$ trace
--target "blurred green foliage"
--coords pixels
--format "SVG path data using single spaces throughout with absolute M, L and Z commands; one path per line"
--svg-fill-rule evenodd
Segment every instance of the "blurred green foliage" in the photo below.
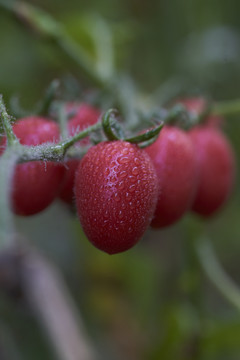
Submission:
M 240 252 L 239 229 L 240 197 L 237 178 L 233 196 L 227 207 L 212 220 L 204 222 L 190 215 L 175 226 L 163 231 L 148 231 L 141 243 L 126 253 L 111 257 L 98 251 L 86 240 L 76 219 L 63 204 L 56 204 L 44 213 L 29 219 L 16 219 L 18 228 L 53 260 L 62 270 L 85 321 L 86 326 L 102 359 L 197 360 L 238 360 L 240 356 L 240 314 L 212 285 L 206 278 L 196 257 L 194 241 L 202 231 L 210 237 L 222 264 L 230 276 L 239 284 L 240 274 L 239 256 Z M 176 93 L 203 94 L 215 100 L 240 98 L 240 23 L 239 18 L 240 2 L 236 0 L 223 1 L 211 0 L 180 1 L 105 0 L 101 1 L 53 0 L 37 0 L 29 2 L 47 11 L 64 25 L 69 35 L 93 58 L 99 57 L 99 71 L 110 72 L 112 58 L 119 73 L 127 73 L 141 89 L 144 98 L 151 95 L 156 104 L 163 102 Z M 49 42 L 42 42 L 39 36 L 27 30 L 4 10 L 0 8 L 0 90 L 8 104 L 11 97 L 17 95 L 24 106 L 30 108 L 42 97 L 44 90 L 52 79 L 77 79 L 84 89 L 91 87 L 77 67 Z M 3 295 L 0 302 L 0 345 L 4 341 L 9 352 L 9 359 L 51 359 L 52 355 L 37 324 L 20 304 L 8 299 Z M 239 115 L 227 117 L 225 128 L 235 149 L 238 165 L 240 157 L 240 128 Z M 78 82 L 71 80 L 73 86 L 78 90 Z

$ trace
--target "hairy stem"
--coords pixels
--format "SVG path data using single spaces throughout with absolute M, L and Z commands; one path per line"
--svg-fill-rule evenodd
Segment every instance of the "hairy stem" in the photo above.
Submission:
M 11 122 L 11 118 L 7 113 L 5 105 L 3 101 L 2 95 L 0 95 L 0 119 L 2 120 L 2 124 L 7 138 L 8 146 L 11 146 L 19 143 L 17 138 L 12 129 Z
M 89 134 L 102 128 L 102 123 L 98 122 L 97 124 L 90 126 L 84 130 L 69 138 L 62 141 L 57 144 L 50 144 L 48 145 L 44 144 L 37 146 L 31 147 L 25 146 L 21 146 L 21 151 L 19 154 L 19 162 L 34 161 L 38 160 L 49 161 L 61 161 L 65 154 L 68 149 L 77 142 L 82 139 L 89 135 Z
M 69 136 L 68 128 L 67 124 L 68 120 L 68 117 L 65 104 L 64 103 L 60 103 L 57 109 L 57 119 L 59 123 L 61 135 L 62 138 L 65 139 Z
M 0 159 L 0 248 L 4 247 L 13 241 L 15 232 L 14 231 L 13 215 L 10 206 L 11 192 L 12 186 L 12 182 L 14 171 L 15 166 L 17 162 L 18 158 L 17 152 L 13 151 L 11 149 L 7 149 Z

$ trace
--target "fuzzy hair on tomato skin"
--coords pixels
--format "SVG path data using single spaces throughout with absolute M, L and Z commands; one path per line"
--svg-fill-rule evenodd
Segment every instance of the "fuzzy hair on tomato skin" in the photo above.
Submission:
M 103 142 L 91 148 L 83 158 L 77 170 L 75 188 L 76 202 L 78 215 L 84 231 L 89 240 L 98 248 L 110 254 L 121 252 L 130 248 L 140 240 L 152 219 L 156 204 L 159 189 L 155 170 L 149 157 L 144 150 L 139 149 L 137 146 L 123 141 L 115 141 L 111 142 Z

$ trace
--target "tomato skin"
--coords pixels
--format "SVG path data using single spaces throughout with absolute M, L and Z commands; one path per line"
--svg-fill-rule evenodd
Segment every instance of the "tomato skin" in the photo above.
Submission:
M 84 231 L 89 240 L 98 248 L 110 254 L 122 252 L 130 248 L 139 241 L 150 223 L 152 219 L 156 204 L 158 192 L 158 184 L 155 170 L 149 157 L 144 150 L 139 149 L 138 146 L 119 140 L 120 141 L 103 142 L 91 148 L 81 161 L 76 174 L 75 191 L 78 216 Z
M 70 135 L 72 136 L 79 132 L 79 131 L 83 130 L 89 126 L 93 125 L 99 120 L 101 113 L 99 109 L 85 103 L 79 103 L 81 104 L 75 103 L 71 103 L 67 104 L 67 110 L 70 111 L 74 111 L 76 112 L 74 116 L 69 120 L 68 125 L 68 130 Z M 79 143 L 89 144 L 88 143 L 88 138 L 79 141 Z
M 100 110 L 93 107 L 87 104 L 73 104 L 69 103 L 67 106 L 67 111 L 75 110 L 76 114 L 69 120 L 68 125 L 68 129 L 69 135 L 73 136 L 78 132 L 89 126 L 93 125 L 97 122 L 100 117 Z M 68 204 L 72 204 L 74 200 L 74 190 L 73 192 L 74 187 L 75 175 L 80 160 L 72 159 L 66 162 L 66 173 L 60 194 L 59 196 L 61 200 Z M 87 137 L 77 143 L 76 146 L 81 145 L 89 145 L 89 138 Z
M 48 161 L 47 162 L 39 161 L 34 161 L 16 165 L 12 186 L 12 209 L 15 214 L 20 215 L 27 216 L 36 214 L 40 212 L 50 205 L 59 193 L 60 188 L 65 172 L 63 165 Z M 20 119 L 13 125 L 13 130 L 22 145 L 33 146 L 39 145 L 46 142 L 58 142 L 59 140 L 60 134 L 58 125 L 54 122 L 47 119 L 35 116 Z M 6 146 L 6 138 L 4 138 L 3 145 Z
M 80 162 L 80 160 L 76 159 L 73 159 L 66 161 L 66 173 L 60 190 L 59 197 L 65 203 L 70 205 L 74 203 L 74 190 L 75 177 L 76 171 Z
M 65 171 L 64 166 L 50 162 L 46 162 L 45 164 L 42 162 L 31 162 L 17 165 L 14 176 L 12 200 L 12 205 L 14 213 L 18 215 L 27 216 L 36 214 L 47 208 L 55 199 L 58 195 Z
M 198 126 L 191 130 L 189 134 L 194 144 L 199 172 L 199 183 L 195 199 L 192 208 L 193 211 L 203 216 L 207 217 L 216 213 L 226 202 L 232 190 L 235 176 L 235 161 L 233 151 L 231 146 L 224 134 L 218 129 L 205 126 Z
M 159 183 L 160 191 L 154 216 L 151 225 L 155 228 L 161 228 L 171 225 L 181 218 L 186 211 L 190 209 L 196 192 L 197 182 L 197 167 L 194 149 L 191 139 L 185 131 L 173 126 L 165 126 L 161 131 L 159 137 L 153 144 L 146 148 L 146 150 L 152 160 L 155 167 Z

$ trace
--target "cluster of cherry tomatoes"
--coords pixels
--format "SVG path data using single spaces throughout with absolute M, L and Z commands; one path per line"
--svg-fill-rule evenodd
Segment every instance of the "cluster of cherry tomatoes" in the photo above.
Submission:
M 161 228 L 171 225 L 181 218 L 187 211 L 191 210 L 205 217 L 211 216 L 225 203 L 233 186 L 235 171 L 234 155 L 231 146 L 221 130 L 222 119 L 210 116 L 203 125 L 198 125 L 187 132 L 175 126 L 164 125 L 156 142 L 142 150 L 136 145 L 120 140 L 103 142 L 91 147 L 82 159 L 69 159 L 64 163 L 32 161 L 16 165 L 13 181 L 11 201 L 13 211 L 19 215 L 33 215 L 45 209 L 58 197 L 68 204 L 75 202 L 79 219 L 87 238 L 98 248 L 111 254 L 127 250 L 140 240 L 149 225 L 155 228 Z M 22 145 L 33 146 L 48 142 L 59 142 L 60 132 L 57 122 L 49 119 L 34 116 L 21 119 L 14 124 L 13 130 Z M 100 111 L 86 104 L 77 105 L 75 114 L 68 122 L 68 135 L 73 135 L 88 126 L 95 124 L 100 118 Z M 202 99 L 189 99 L 181 101 L 189 110 L 200 114 L 205 104 Z M 90 139 L 86 138 L 79 144 L 88 144 Z M 2 153 L 7 143 L 5 138 L 2 143 Z

